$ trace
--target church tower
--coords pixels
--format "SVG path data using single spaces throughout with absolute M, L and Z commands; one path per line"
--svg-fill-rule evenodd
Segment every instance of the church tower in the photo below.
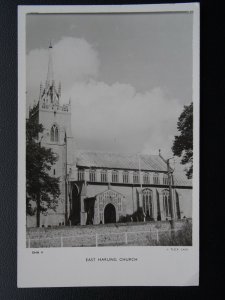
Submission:
M 68 197 L 68 190 L 67 183 L 69 171 L 73 163 L 72 148 L 71 115 L 71 101 L 67 104 L 61 104 L 61 85 L 60 81 L 57 86 L 54 79 L 53 64 L 53 48 L 50 42 L 49 49 L 48 68 L 46 81 L 44 86 L 40 84 L 40 91 L 38 103 L 30 111 L 30 117 L 34 118 L 38 123 L 43 125 L 44 131 L 39 136 L 40 145 L 46 148 L 51 148 L 57 157 L 57 161 L 50 170 L 51 176 L 60 177 L 60 189 L 61 193 L 58 200 L 58 205 L 56 211 L 51 213 L 46 216 L 41 216 L 40 226 L 56 225 L 54 226 L 65 225 L 68 221 L 68 212 L 69 208 Z

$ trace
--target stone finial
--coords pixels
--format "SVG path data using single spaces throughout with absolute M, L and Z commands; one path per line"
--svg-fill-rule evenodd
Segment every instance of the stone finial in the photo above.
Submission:
M 39 100 L 40 100 L 42 95 L 43 90 L 43 86 L 41 81 L 40 86 Z
M 47 83 L 52 84 L 52 82 L 54 81 L 53 77 L 54 79 L 53 72 L 53 63 L 52 52 L 52 48 L 53 48 L 51 43 L 50 41 L 49 50 L 49 57 L 48 66 L 47 79 Z

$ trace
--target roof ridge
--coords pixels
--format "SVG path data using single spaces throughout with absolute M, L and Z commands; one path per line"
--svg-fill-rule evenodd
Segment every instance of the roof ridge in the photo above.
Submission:
M 139 154 L 140 158 L 142 156 L 146 157 L 144 156 L 153 156 L 157 157 L 160 155 L 156 154 L 152 154 L 142 153 L 141 154 L 137 152 L 132 153 L 114 152 L 107 151 L 95 150 L 90 150 L 80 149 L 76 152 L 82 153 L 86 153 L 103 154 L 119 155 L 126 156 L 138 156 Z

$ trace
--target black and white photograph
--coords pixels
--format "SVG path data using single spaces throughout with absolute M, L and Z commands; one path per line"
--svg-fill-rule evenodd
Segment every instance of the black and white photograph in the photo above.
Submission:
M 30 10 L 22 15 L 24 27 L 21 31 L 21 38 L 24 42 L 20 49 L 24 78 L 19 94 L 24 97 L 23 113 L 20 117 L 24 131 L 24 161 L 23 196 L 18 199 L 24 210 L 19 220 L 23 220 L 23 241 L 19 243 L 28 251 L 39 252 L 68 248 L 72 250 L 87 249 L 86 262 L 99 260 L 134 262 L 139 259 L 134 255 L 116 257 L 111 254 L 96 256 L 96 251 L 101 248 L 104 253 L 113 253 L 111 249 L 137 249 L 168 251 L 182 248 L 190 252 L 199 237 L 193 238 L 198 222 L 197 216 L 198 206 L 198 189 L 198 132 L 198 108 L 199 104 L 198 81 L 198 66 L 195 70 L 194 58 L 198 64 L 198 53 L 194 21 L 196 14 L 195 9 L 176 9 L 156 9 L 144 11 L 114 11 L 102 10 L 93 12 L 86 10 L 54 12 L 50 7 Z

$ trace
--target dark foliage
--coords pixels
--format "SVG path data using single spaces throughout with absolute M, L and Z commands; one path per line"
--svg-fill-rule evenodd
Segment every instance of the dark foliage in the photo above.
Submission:
M 128 214 L 125 216 L 120 216 L 119 221 L 119 223 L 125 223 L 132 222 L 132 216 Z
M 31 208 L 30 201 L 31 199 L 36 202 L 37 220 L 37 226 L 39 226 L 40 218 L 40 212 L 47 212 L 49 208 L 55 209 L 57 205 L 57 200 L 56 200 L 60 193 L 59 184 L 59 178 L 49 176 L 51 168 L 55 163 L 57 159 L 51 149 L 47 149 L 41 146 L 41 144 L 38 140 L 39 134 L 43 132 L 43 125 L 36 123 L 34 119 L 31 118 L 26 120 L 26 196 L 27 194 L 26 201 L 27 214 L 33 215 L 36 212 Z
M 179 118 L 177 124 L 177 128 L 180 133 L 180 135 L 179 136 L 175 136 L 175 139 L 172 148 L 173 153 L 175 156 L 182 157 L 181 163 L 184 165 L 187 165 L 186 170 L 186 175 L 188 179 L 192 178 L 193 168 L 193 103 L 192 103 L 188 106 L 184 106 L 184 109 Z
M 136 212 L 133 213 L 132 217 L 134 222 L 143 222 L 144 220 L 144 218 L 143 209 L 139 207 Z
M 172 234 L 169 232 L 159 232 L 159 241 L 158 245 L 161 246 L 192 246 L 192 223 L 187 220 L 188 221 L 185 221 L 180 229 L 181 230 L 179 230 L 173 234 Z

